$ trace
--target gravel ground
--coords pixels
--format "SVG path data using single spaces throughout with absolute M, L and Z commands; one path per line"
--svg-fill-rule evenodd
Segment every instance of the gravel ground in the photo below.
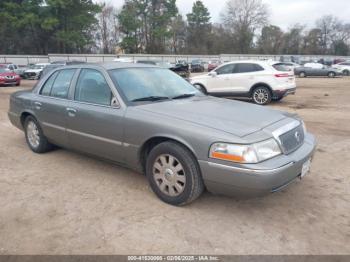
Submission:
M 9 95 L 16 90 L 29 89 L 35 81 L 23 81 L 22 87 L 0 87 L 0 254 L 186 254 L 350 254 L 350 103 L 350 78 L 329 79 L 325 78 L 298 79 L 298 93 L 270 106 L 275 108 L 298 113 L 305 119 L 308 129 L 316 135 L 319 144 L 310 173 L 303 180 L 293 184 L 284 191 L 258 199 L 240 200 L 212 195 L 208 193 L 189 206 L 178 208 L 164 204 L 152 193 L 144 176 L 118 166 L 65 150 L 58 150 L 42 155 L 33 154 L 25 144 L 23 133 L 10 125 L 7 116 Z

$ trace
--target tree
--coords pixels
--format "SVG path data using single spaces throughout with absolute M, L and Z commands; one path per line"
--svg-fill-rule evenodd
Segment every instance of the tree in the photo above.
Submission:
M 284 44 L 283 53 L 286 54 L 296 55 L 297 54 L 301 54 L 304 44 L 304 38 L 303 34 L 304 30 L 304 26 L 297 24 L 296 24 L 289 29 L 285 35 L 284 40 Z
M 189 47 L 188 52 L 195 54 L 204 54 L 208 52 L 208 42 L 211 29 L 211 25 L 210 20 L 211 18 L 208 10 L 201 1 L 198 0 L 194 2 L 191 13 L 187 14 L 188 28 L 188 32 L 187 43 Z
M 118 43 L 119 39 L 119 33 L 117 17 L 117 11 L 115 7 L 105 2 L 101 4 L 101 11 L 98 15 L 99 25 L 97 36 L 97 39 L 100 40 L 100 48 L 105 54 L 114 53 Z
M 127 0 L 124 4 L 120 15 L 118 16 L 121 29 L 124 33 L 126 37 L 122 43 L 122 47 L 129 49 L 128 44 L 133 44 L 133 49 L 139 52 L 158 53 L 163 53 L 167 51 L 166 44 L 173 35 L 171 28 L 171 24 L 178 14 L 178 10 L 176 4 L 176 0 Z
M 261 34 L 261 35 L 258 41 L 258 49 L 259 53 L 268 54 L 281 54 L 284 42 L 284 33 L 278 26 L 271 25 L 263 27 Z
M 170 46 L 170 51 L 175 54 L 182 53 L 184 50 L 186 46 L 186 32 L 187 28 L 186 27 L 186 23 L 183 18 L 180 14 L 178 16 L 173 19 L 170 25 L 170 30 L 172 35 L 169 46 Z
M 256 30 L 262 27 L 267 24 L 268 18 L 268 9 L 267 5 L 262 2 L 262 0 L 228 0 L 226 4 L 226 9 L 222 14 L 222 18 L 225 25 L 231 32 L 233 36 L 235 46 L 240 53 L 248 53 L 253 46 L 254 37 Z

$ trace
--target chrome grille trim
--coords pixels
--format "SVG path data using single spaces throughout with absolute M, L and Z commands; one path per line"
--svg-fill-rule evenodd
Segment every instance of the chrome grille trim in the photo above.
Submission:
M 291 122 L 272 132 L 273 137 L 277 140 L 283 153 L 288 154 L 294 151 L 298 148 L 303 144 L 305 135 L 303 129 L 302 122 L 298 121 L 299 120 L 295 120 Z M 289 143 L 294 142 L 289 139 L 293 139 L 294 136 L 295 138 L 295 132 L 296 132 L 298 131 L 301 136 L 300 138 L 300 142 L 295 141 L 294 145 Z

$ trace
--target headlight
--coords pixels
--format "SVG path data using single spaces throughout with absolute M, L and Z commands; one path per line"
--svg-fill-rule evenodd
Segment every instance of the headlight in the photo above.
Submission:
M 209 154 L 209 157 L 215 159 L 223 160 L 240 163 L 257 163 L 271 158 L 281 154 L 281 150 L 275 139 L 272 138 L 258 143 L 248 145 L 244 145 L 223 143 L 216 143 L 211 146 Z

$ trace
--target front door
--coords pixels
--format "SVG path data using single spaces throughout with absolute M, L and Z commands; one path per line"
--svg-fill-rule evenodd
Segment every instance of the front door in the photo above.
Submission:
M 235 84 L 232 80 L 232 74 L 234 70 L 235 66 L 234 64 L 228 64 L 220 67 L 215 70 L 216 74 L 208 80 L 208 85 L 207 87 L 209 92 L 212 93 L 220 92 L 221 93 L 228 93 L 232 91 L 233 87 Z
M 124 162 L 123 145 L 123 125 L 124 109 L 114 107 L 110 104 L 114 97 L 108 84 L 102 72 L 94 69 L 82 69 L 79 75 L 74 92 L 74 98 L 68 104 L 66 108 L 68 141 L 71 148 L 108 159 L 122 163 Z

